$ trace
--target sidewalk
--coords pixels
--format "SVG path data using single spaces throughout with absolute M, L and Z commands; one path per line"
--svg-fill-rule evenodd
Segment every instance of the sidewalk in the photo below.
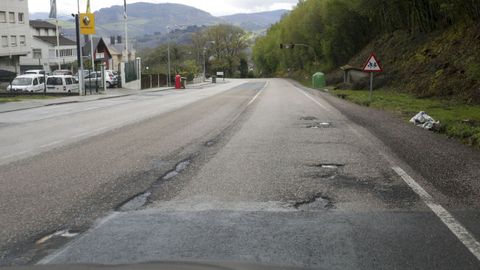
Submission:
M 28 100 L 17 102 L 11 102 L 0 104 L 0 113 L 5 113 L 9 112 L 25 110 L 42 107 L 76 103 L 89 102 L 99 100 L 116 98 L 139 94 L 143 93 L 163 91 L 176 89 L 172 87 L 159 87 L 161 88 L 156 88 L 140 90 L 131 90 L 127 89 L 119 88 L 108 89 L 105 94 L 98 94 L 82 96 L 75 96 L 41 100 Z M 205 85 L 212 84 L 209 82 L 203 82 L 203 83 L 188 85 L 186 89 L 193 88 L 197 88 Z

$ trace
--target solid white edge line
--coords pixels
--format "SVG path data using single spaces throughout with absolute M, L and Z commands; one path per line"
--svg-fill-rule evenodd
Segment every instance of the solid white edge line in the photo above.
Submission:
M 401 168 L 397 166 L 391 167 L 404 181 L 424 202 L 431 210 L 447 227 L 480 262 L 480 244 L 470 232 L 458 221 L 455 218 L 451 213 L 439 204 L 435 202 L 432 196 L 427 192 L 411 177 Z M 299 89 L 302 94 L 303 94 L 318 105 L 324 109 L 328 109 L 326 107 L 304 91 Z M 386 160 L 390 163 L 393 163 L 388 159 Z M 363 137 L 360 133 L 356 134 Z
M 257 99 L 264 89 L 266 89 L 267 85 L 268 87 L 269 82 L 267 80 L 263 88 L 250 100 L 250 102 L 246 105 L 249 106 Z
M 463 244 L 463 245 L 467 247 L 470 252 L 480 261 L 480 244 L 475 238 L 460 222 L 456 220 L 450 212 L 440 205 L 434 201 L 433 197 L 429 194 L 411 177 L 402 169 L 399 167 L 393 167 L 392 169 L 416 192 L 422 199 L 425 203 L 436 215 Z
M 316 100 L 311 96 L 304 91 L 299 89 L 301 93 L 314 102 L 321 107 L 326 110 L 328 110 L 328 108 L 327 107 Z

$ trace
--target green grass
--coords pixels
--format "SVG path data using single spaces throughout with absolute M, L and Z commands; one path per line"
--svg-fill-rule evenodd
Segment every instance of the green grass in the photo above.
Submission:
M 425 111 L 436 120 L 440 120 L 441 126 L 439 132 L 445 134 L 450 137 L 459 139 L 465 144 L 480 148 L 480 105 L 468 105 L 453 101 L 449 101 L 437 99 L 420 99 L 408 94 L 404 94 L 386 90 L 374 92 L 372 102 L 369 101 L 369 91 L 335 90 L 330 92 L 337 96 L 343 97 L 347 100 L 364 106 L 368 106 L 379 109 L 391 112 L 407 121 L 420 111 Z
M 30 96 L 26 95 L 24 96 L 5 97 L 0 97 L 0 103 L 15 102 L 23 101 L 28 100 L 36 100 L 41 99 L 39 100 L 49 99 L 58 98 L 58 96 L 47 96 L 49 95 L 43 96 L 36 96 L 38 95 L 32 96 L 34 95 Z

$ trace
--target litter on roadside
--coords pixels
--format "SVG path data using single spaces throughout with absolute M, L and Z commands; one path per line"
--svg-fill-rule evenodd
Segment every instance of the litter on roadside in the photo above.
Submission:
M 440 126 L 440 122 L 435 120 L 425 112 L 421 111 L 416 115 L 412 118 L 411 117 L 410 122 L 417 126 L 421 127 L 428 130 L 437 130 Z

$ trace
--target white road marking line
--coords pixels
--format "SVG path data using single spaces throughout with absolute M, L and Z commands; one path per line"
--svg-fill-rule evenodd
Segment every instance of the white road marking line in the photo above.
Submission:
M 314 102 L 321 107 L 326 110 L 329 110 L 326 106 L 322 104 L 311 96 L 304 91 L 303 90 L 299 90 L 301 93 Z
M 1 160 L 2 159 L 6 159 L 22 155 L 28 152 L 26 151 L 22 151 L 20 152 L 19 152 L 5 156 L 2 156 Z
M 81 133 L 74 136 L 71 138 L 76 138 L 83 137 L 91 133 L 89 132 L 83 132 L 85 133 Z
M 470 232 L 458 221 L 454 217 L 451 213 L 435 201 L 431 195 L 427 192 L 411 177 L 402 169 L 397 166 L 393 166 L 392 168 L 405 182 L 416 194 L 418 194 L 425 203 L 435 214 L 463 244 L 480 262 L 480 244 Z M 303 91 L 301 89 L 300 92 L 316 103 L 318 105 L 324 109 L 328 109 L 325 106 Z M 381 153 L 391 165 L 393 162 L 388 157 Z M 364 136 L 352 128 L 359 137 L 365 137 Z
M 57 140 L 59 141 L 55 141 L 51 143 L 40 146 L 40 148 L 46 148 L 59 144 L 63 142 L 63 140 Z
M 266 89 L 267 85 L 268 87 L 269 82 L 267 81 L 264 86 L 250 101 L 247 105 L 247 107 L 249 106 L 257 99 L 264 89 Z
M 469 250 L 480 262 L 480 244 L 471 233 L 454 218 L 453 215 L 440 205 L 434 201 L 433 197 L 429 194 L 411 177 L 402 169 L 399 167 L 393 167 L 392 169 L 415 191 L 432 211 L 438 216 L 441 220 L 450 230 Z

